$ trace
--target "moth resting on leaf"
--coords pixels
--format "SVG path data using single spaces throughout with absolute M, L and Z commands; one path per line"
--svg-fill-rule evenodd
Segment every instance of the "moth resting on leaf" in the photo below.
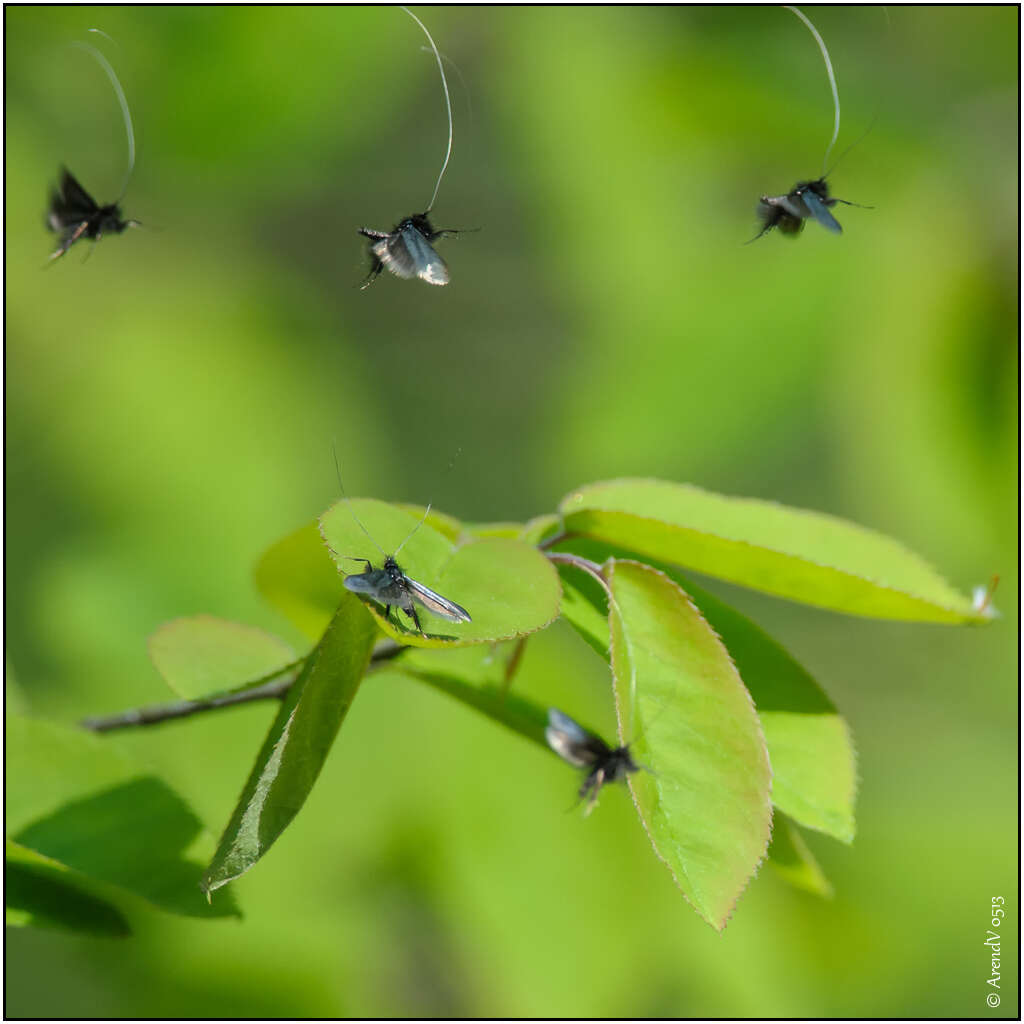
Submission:
M 425 637 L 416 608 L 417 604 L 435 615 L 455 623 L 470 622 L 471 618 L 468 612 L 462 607 L 407 576 L 399 566 L 393 556 L 386 556 L 382 568 L 376 570 L 368 559 L 355 559 L 365 562 L 366 568 L 364 572 L 347 576 L 344 580 L 344 587 L 354 593 L 365 595 L 376 602 L 385 606 L 385 617 L 389 619 L 391 606 L 399 608 L 410 617 L 421 635 Z

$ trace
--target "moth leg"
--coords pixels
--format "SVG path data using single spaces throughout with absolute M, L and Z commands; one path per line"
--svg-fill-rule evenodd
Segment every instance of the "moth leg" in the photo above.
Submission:
M 385 620 L 390 622 L 390 612 L 391 604 L 386 604 L 385 607 Z
M 378 241 L 388 238 L 388 233 L 379 231 L 372 229 L 362 227 L 357 229 L 357 233 L 372 240 Z
M 374 263 L 367 277 L 359 289 L 364 290 L 370 286 L 377 278 L 384 268 L 383 264 L 380 260 L 375 258 Z
M 424 639 L 426 635 L 422 628 L 418 615 L 414 606 L 412 606 L 406 610 L 408 615 L 410 616 L 417 630 Z
M 50 257 L 51 261 L 55 260 L 67 252 L 70 247 L 80 238 L 88 226 L 88 221 L 82 221 L 75 229 L 72 233 L 62 240 L 58 248 Z

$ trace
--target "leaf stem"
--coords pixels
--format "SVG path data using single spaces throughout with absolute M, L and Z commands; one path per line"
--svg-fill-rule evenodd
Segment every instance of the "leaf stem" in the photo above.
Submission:
M 166 703 L 128 710 L 109 715 L 88 717 L 79 723 L 82 728 L 98 733 L 133 727 L 153 725 L 205 712 L 262 700 L 283 698 L 313 652 L 278 671 L 268 680 L 260 680 L 241 689 L 214 694 L 207 697 Z M 371 658 L 371 665 L 391 660 L 408 648 L 388 640 L 376 648 Z

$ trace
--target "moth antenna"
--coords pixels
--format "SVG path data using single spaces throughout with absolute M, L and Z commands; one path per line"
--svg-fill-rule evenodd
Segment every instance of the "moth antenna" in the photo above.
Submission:
M 849 153 L 861 143 L 873 130 L 878 120 L 881 109 L 881 101 L 879 101 L 868 127 L 856 140 L 845 148 L 826 173 L 821 176 L 823 180 L 829 176 Z M 886 20 L 885 33 L 882 42 L 884 44 L 891 30 L 891 20 L 887 6 L 883 6 L 882 10 Z
M 116 202 L 120 203 L 125 194 L 133 172 L 135 163 L 135 140 L 133 126 L 129 108 L 123 89 L 116 73 L 106 57 L 95 47 L 88 43 L 76 41 L 71 44 L 87 52 L 93 57 L 108 76 L 120 105 L 126 130 L 128 150 L 128 167 L 121 192 Z M 106 36 L 107 34 L 95 29 L 90 30 Z
M 401 543 L 395 551 L 392 557 L 395 558 L 405 545 L 423 524 L 430 512 L 433 503 L 427 505 L 423 515 L 414 527 Z
M 472 125 L 473 119 L 473 110 L 472 97 L 465 77 L 458 64 L 446 54 L 442 52 L 440 52 L 441 59 L 453 69 L 457 75 L 465 97 L 467 109 L 467 116 L 468 120 Z M 421 52 L 428 53 L 433 52 L 429 46 L 421 46 Z
M 432 500 L 427 506 L 425 511 L 420 520 L 410 533 L 402 542 L 396 550 L 393 557 L 395 557 L 416 532 L 427 518 L 432 507 Z M 461 445 L 451 458 L 445 471 L 445 476 L 452 470 L 462 450 Z
M 453 123 L 451 103 L 449 89 L 441 57 L 437 47 L 429 31 L 421 20 L 407 7 L 400 5 L 402 10 L 406 12 L 419 26 L 426 36 L 436 59 L 442 81 L 448 120 L 448 140 L 446 154 L 430 201 L 424 213 L 429 213 L 432 209 L 451 156 L 453 141 Z
M 824 60 L 834 103 L 834 129 L 823 159 L 823 169 L 828 166 L 829 157 L 839 134 L 840 122 L 840 104 L 834 72 L 828 50 L 821 36 L 813 24 L 798 7 L 790 5 L 782 5 L 798 17 L 809 29 L 818 45 Z
M 386 560 L 387 555 L 379 545 L 365 526 L 356 515 L 343 485 L 336 448 L 336 444 L 332 441 L 332 451 L 334 458 L 339 486 L 342 496 L 353 519 L 374 545 Z

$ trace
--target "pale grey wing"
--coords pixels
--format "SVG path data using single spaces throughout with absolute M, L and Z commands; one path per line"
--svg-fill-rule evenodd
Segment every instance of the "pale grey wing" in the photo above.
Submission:
M 358 574 L 353 574 L 346 577 L 343 582 L 344 587 L 351 592 L 367 596 L 379 603 L 385 605 L 398 603 L 392 579 L 384 570 L 377 569 Z
M 435 285 L 446 285 L 449 280 L 448 266 L 419 231 L 410 226 L 404 229 L 400 235 L 414 268 L 408 276 L 414 274 L 428 283 Z
M 549 723 L 545 730 L 545 738 L 552 750 L 564 760 L 577 767 L 591 766 L 596 760 L 596 754 L 590 745 L 594 738 L 573 720 L 557 709 L 551 707 L 548 712 Z
M 777 209 L 793 217 L 802 218 L 809 216 L 809 212 L 802 203 L 794 202 L 794 198 L 788 194 L 780 196 L 762 196 L 758 205 L 758 214 L 763 218 L 770 217 L 773 210 Z
M 418 273 L 415 262 L 405 242 L 403 233 L 392 234 L 370 246 L 374 256 L 391 272 L 401 278 L 408 279 L 414 277 Z
M 406 577 L 406 582 L 410 592 L 415 600 L 433 614 L 440 617 L 456 623 L 471 622 L 471 617 L 465 609 L 414 580 Z
M 817 194 L 809 189 L 800 196 L 813 217 L 825 228 L 835 233 L 842 233 L 841 226 Z
M 812 215 L 810 210 L 805 201 L 805 194 L 802 193 L 798 195 L 789 195 L 777 197 L 774 201 L 780 207 L 788 214 L 799 219 L 804 219 Z

